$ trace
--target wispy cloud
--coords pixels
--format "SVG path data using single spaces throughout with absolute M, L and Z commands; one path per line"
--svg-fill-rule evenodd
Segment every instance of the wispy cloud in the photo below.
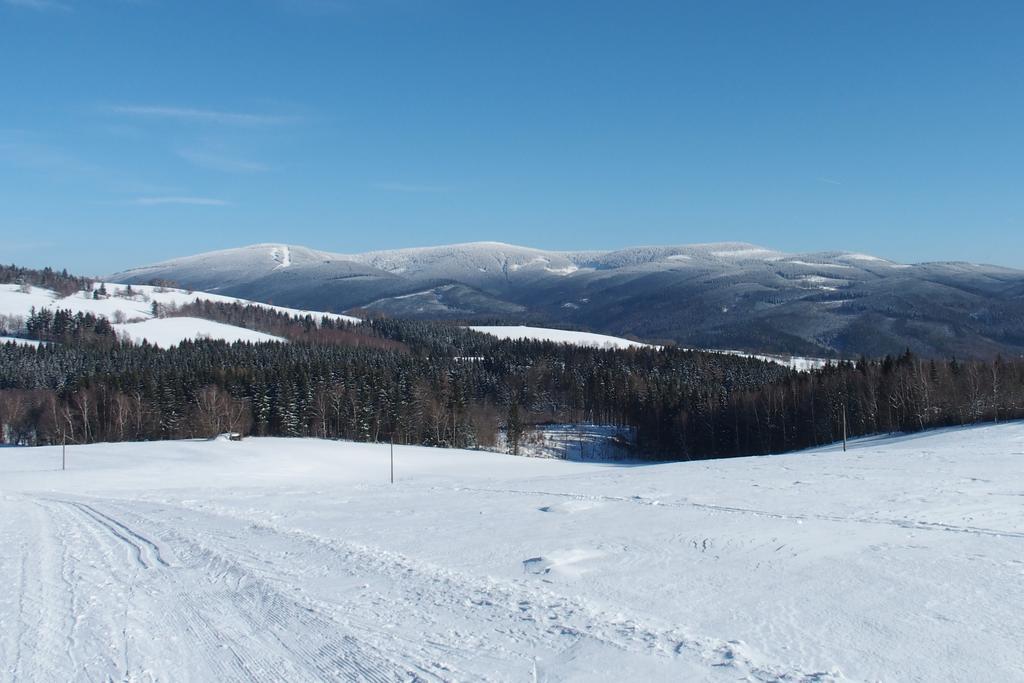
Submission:
M 231 173 L 257 173 L 269 171 L 271 166 L 260 162 L 236 158 L 200 149 L 186 148 L 177 151 L 178 156 L 198 166 L 214 170 Z
M 831 178 L 825 177 L 819 177 L 818 180 L 820 182 L 832 185 L 836 185 L 839 186 L 843 184 L 839 181 Z
M 213 198 L 189 196 L 162 196 L 158 197 L 142 197 L 129 200 L 123 203 L 139 206 L 187 205 L 198 206 L 226 206 L 231 203 L 224 200 Z
M 217 110 L 167 106 L 132 105 L 107 105 L 103 110 L 119 115 L 177 120 L 182 122 L 205 123 L 246 126 L 258 126 L 281 125 L 296 122 L 296 117 L 272 115 L 260 113 L 230 112 Z
M 451 188 L 446 186 L 432 185 L 416 184 L 400 182 L 378 182 L 371 185 L 373 189 L 392 192 L 411 193 L 441 193 L 450 191 Z
M 72 6 L 66 3 L 55 0 L 3 0 L 3 4 L 10 6 L 17 7 L 40 11 L 68 11 L 72 10 Z

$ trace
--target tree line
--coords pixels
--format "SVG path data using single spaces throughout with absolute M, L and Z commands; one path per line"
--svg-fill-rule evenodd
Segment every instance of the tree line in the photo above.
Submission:
M 301 339 L 304 322 L 293 318 L 288 343 L 249 344 L 202 340 L 162 349 L 148 345 L 77 343 L 44 345 L 37 348 L 7 345 L 0 354 L 0 417 L 5 441 L 15 443 L 81 442 L 196 437 L 227 431 L 264 435 L 305 436 L 466 447 L 490 447 L 514 409 L 526 425 L 547 421 L 594 421 L 627 424 L 632 420 L 629 397 L 638 395 L 652 374 L 676 377 L 682 383 L 726 382 L 736 386 L 758 386 L 787 374 L 785 367 L 745 359 L 677 351 L 611 351 L 537 342 L 502 341 L 469 330 L 436 323 L 381 320 L 346 326 L 354 341 L 323 343 L 314 327 L 309 328 L 310 339 Z
M 908 351 L 897 357 L 832 364 L 811 372 L 793 372 L 780 380 L 758 387 L 742 387 L 732 391 L 710 385 L 694 392 L 671 391 L 649 395 L 636 413 L 638 432 L 650 451 L 697 458 L 778 453 L 836 442 L 846 433 L 851 437 L 898 432 L 916 432 L 931 428 L 1024 418 L 1024 361 L 961 362 L 954 359 L 943 361 L 921 358 Z
M 88 291 L 93 288 L 93 279 L 68 274 L 68 270 L 56 271 L 50 268 L 34 269 L 13 265 L 0 265 L 0 283 L 9 284 L 16 284 L 24 288 L 37 287 L 53 290 L 61 296 L 68 296 L 82 290 Z
M 898 357 L 836 364 L 805 374 L 777 364 L 722 354 L 666 349 L 606 350 L 530 341 L 505 341 L 439 323 L 379 320 L 346 326 L 347 341 L 322 342 L 314 324 L 302 339 L 303 319 L 292 319 L 287 343 L 252 344 L 202 340 L 163 350 L 146 344 L 74 342 L 31 347 L 5 345 L 0 353 L 0 427 L 6 443 L 34 444 L 204 437 L 227 431 L 258 435 L 303 436 L 463 447 L 491 447 L 500 429 L 509 429 L 512 445 L 532 426 L 548 422 L 589 422 L 634 426 L 641 455 L 663 459 L 707 458 L 781 452 L 831 442 L 841 438 L 844 411 L 850 436 L 1024 418 L 1024 364 L 1020 361 L 969 362 L 924 360 L 908 352 Z

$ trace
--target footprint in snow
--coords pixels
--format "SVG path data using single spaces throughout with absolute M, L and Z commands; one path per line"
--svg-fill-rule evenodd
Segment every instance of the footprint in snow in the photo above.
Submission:
M 532 557 L 522 561 L 523 572 L 538 575 L 555 575 L 570 578 L 575 578 L 593 569 L 593 561 L 605 557 L 605 553 L 597 550 L 576 548 L 556 551 L 543 556 Z

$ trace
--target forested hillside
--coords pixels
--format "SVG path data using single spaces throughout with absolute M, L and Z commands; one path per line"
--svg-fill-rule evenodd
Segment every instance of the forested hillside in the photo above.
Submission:
M 492 446 L 499 429 L 509 428 L 511 441 L 537 423 L 588 421 L 635 426 L 642 456 L 663 459 L 710 458 L 785 451 L 840 439 L 844 408 L 850 435 L 917 430 L 935 426 L 1024 417 L 1024 362 L 923 361 L 912 354 L 836 365 L 803 374 L 774 363 L 719 354 L 652 348 L 609 350 L 542 342 L 506 341 L 440 323 L 379 320 L 354 325 L 328 320 L 316 321 L 224 304 L 185 307 L 185 313 L 267 326 L 291 342 L 257 344 L 210 341 L 187 342 L 170 349 L 124 344 L 95 333 L 34 348 L 7 344 L 0 350 L 0 421 L 4 442 L 34 444 L 204 437 L 231 430 L 246 434 L 319 437 L 465 447 Z

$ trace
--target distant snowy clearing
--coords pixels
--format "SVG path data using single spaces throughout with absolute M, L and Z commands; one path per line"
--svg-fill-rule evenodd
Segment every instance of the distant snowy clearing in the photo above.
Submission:
M 60 448 L 0 448 L 0 628 L 0 680 L 461 680 L 936 681 L 1018 680 L 1024 664 L 1018 636 L 1024 629 L 1024 510 L 1020 474 L 1024 465 L 1024 426 L 1020 423 L 854 442 L 846 455 L 837 446 L 784 456 L 652 465 L 579 463 L 478 452 L 397 447 L 394 485 L 390 485 L 388 446 L 309 440 L 262 439 L 108 444 L 68 447 L 68 472 L 59 472 Z
M 524 326 L 471 326 L 471 329 L 491 335 L 501 339 L 545 341 L 608 349 L 641 348 L 662 348 L 656 346 L 623 338 L 594 333 L 547 328 Z M 826 366 L 827 359 L 766 354 L 759 354 L 733 350 L 705 349 L 691 349 L 697 351 L 741 356 L 785 365 L 795 370 L 806 371 L 817 369 Z
M 600 348 L 615 349 L 651 347 L 650 345 L 618 337 L 594 333 L 524 326 L 470 326 L 473 330 L 491 335 L 500 339 L 546 341 Z
M 20 338 L 16 337 L 0 336 L 0 345 L 10 343 L 26 346 L 39 346 L 42 342 L 36 340 Z
M 241 341 L 255 343 L 277 341 L 286 341 L 282 338 L 257 331 L 199 318 L 185 317 L 169 317 L 171 318 L 153 319 L 134 323 L 118 324 L 113 326 L 120 337 L 135 343 L 140 343 L 145 340 L 154 345 L 166 348 L 177 345 L 186 340 L 209 339 L 223 340 L 229 343 Z
M 710 353 L 721 353 L 729 355 L 733 355 L 781 364 L 798 371 L 811 371 L 825 367 L 830 362 L 835 362 L 828 359 L 808 357 L 768 354 L 761 354 L 732 350 L 704 349 L 702 350 Z

